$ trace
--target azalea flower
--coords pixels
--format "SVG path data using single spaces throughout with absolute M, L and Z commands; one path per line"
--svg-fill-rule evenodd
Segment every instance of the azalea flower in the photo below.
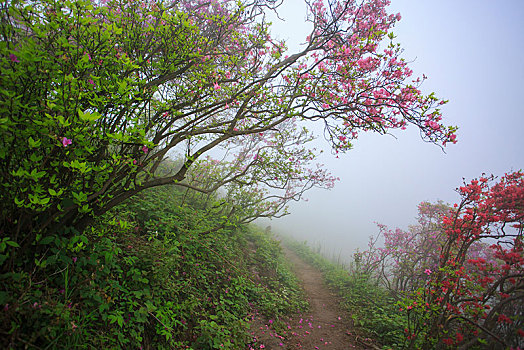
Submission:
M 19 60 L 16 55 L 12 54 L 10 54 L 9 57 L 12 62 L 19 63 Z
M 62 137 L 62 140 L 61 141 L 63 145 L 63 147 L 66 147 L 72 143 L 72 140 L 71 140 L 66 137 Z

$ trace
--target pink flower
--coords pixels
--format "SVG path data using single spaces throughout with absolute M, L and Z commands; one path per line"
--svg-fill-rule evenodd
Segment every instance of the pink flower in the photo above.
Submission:
M 261 350 L 262 349 L 265 348 L 265 345 L 261 344 L 263 345 L 260 345 Z
M 147 154 L 149 150 L 147 146 L 144 145 L 142 148 L 142 151 L 146 154 Z
M 433 121 L 431 121 L 428 123 L 431 128 L 435 130 L 436 130 L 440 129 L 440 125 L 437 123 Z
M 424 273 L 428 275 L 428 276 L 433 272 L 429 269 L 425 269 Z
M 72 143 L 72 140 L 71 140 L 66 137 L 62 137 L 62 140 L 61 141 L 63 145 L 63 147 L 66 147 Z
M 95 86 L 95 85 L 94 81 L 90 78 L 88 81 L 88 83 L 94 86 Z
M 213 85 L 214 89 L 216 90 L 220 90 L 221 88 L 219 84 L 215 82 Z
M 12 62 L 19 63 L 19 60 L 16 55 L 12 54 L 10 54 L 9 57 Z

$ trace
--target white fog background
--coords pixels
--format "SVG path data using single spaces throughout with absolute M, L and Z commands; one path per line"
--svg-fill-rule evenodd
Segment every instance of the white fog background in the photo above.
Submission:
M 389 13 L 401 13 L 402 19 L 393 30 L 405 51 L 403 57 L 411 62 L 415 77 L 424 74 L 429 77 L 421 88 L 426 93 L 435 92 L 437 97 L 451 100 L 442 108 L 445 124 L 459 126 L 458 143 L 447 145 L 444 152 L 437 146 L 423 142 L 414 127 L 393 132 L 394 137 L 363 133 L 354 144 L 354 149 L 336 158 L 331 154 L 326 141 L 320 136 L 317 143 L 326 150 L 321 160 L 332 173 L 341 179 L 332 190 L 312 190 L 304 196 L 309 200 L 290 204 L 291 214 L 283 218 L 259 222 L 262 226 L 271 225 L 273 232 L 288 234 L 302 241 L 306 240 L 312 245 L 321 245 L 326 254 L 340 255 L 348 260 L 355 248 L 365 249 L 369 236 L 377 233 L 375 221 L 393 227 L 405 228 L 415 222 L 418 202 L 440 200 L 454 204 L 459 198 L 455 190 L 464 181 L 479 177 L 483 173 L 499 176 L 524 168 L 524 55 L 524 0 L 392 0 Z M 287 40 L 290 51 L 304 41 L 310 27 L 304 21 L 306 10 L 301 0 L 285 0 L 279 12 L 285 22 L 273 19 L 273 35 Z

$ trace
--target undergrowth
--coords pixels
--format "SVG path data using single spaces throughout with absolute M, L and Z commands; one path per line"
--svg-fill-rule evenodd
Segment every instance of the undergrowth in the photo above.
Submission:
M 95 224 L 83 232 L 69 232 L 67 239 L 58 234 L 35 243 L 39 258 L 35 262 L 33 274 L 21 273 L 21 269 L 14 265 L 11 272 L 1 275 L 0 304 L 3 310 L 0 316 L 1 333 L 0 342 L 7 348 L 65 349 L 242 349 L 248 341 L 249 322 L 255 311 L 275 318 L 303 307 L 302 296 L 296 280 L 283 260 L 280 246 L 266 234 L 253 227 L 232 224 L 218 230 L 224 219 L 217 213 L 211 211 L 197 198 L 188 203 L 183 198 L 183 193 L 172 187 L 147 190 L 136 199 L 99 218 Z

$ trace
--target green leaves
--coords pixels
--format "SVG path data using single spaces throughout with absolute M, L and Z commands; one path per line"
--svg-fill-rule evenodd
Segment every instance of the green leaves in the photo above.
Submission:
M 79 118 L 83 121 L 92 122 L 97 120 L 101 117 L 100 113 L 94 111 L 90 112 L 89 111 L 83 112 L 79 109 L 78 108 L 78 112 Z
M 29 194 L 29 196 L 28 196 L 31 203 L 37 205 L 45 205 L 49 203 L 50 202 L 50 198 L 48 197 L 41 197 L 35 194 Z
M 61 189 L 60 188 L 58 192 L 51 188 L 47 189 L 52 196 L 57 196 L 57 197 L 62 195 L 65 192 L 63 191 L 65 190 Z
M 31 137 L 30 136 L 28 140 L 29 144 L 29 147 L 32 148 L 37 148 L 41 146 L 41 144 L 42 144 L 40 139 L 37 139 L 36 141 Z
M 73 191 L 71 193 L 74 199 L 75 203 L 80 204 L 87 201 L 87 194 L 83 192 L 78 192 L 78 193 Z
M 79 160 L 75 159 L 75 160 L 68 162 L 64 161 L 62 164 L 67 168 L 73 169 L 78 171 L 83 174 L 88 173 L 92 171 L 92 169 L 88 163 L 86 162 L 80 162 Z
M 37 239 L 37 242 L 42 245 L 47 245 L 55 241 L 55 236 L 47 236 L 38 241 Z
M 0 240 L 0 253 L 6 252 L 5 251 L 8 246 L 9 246 L 17 248 L 21 247 L 17 243 L 13 241 L 8 237 L 5 237 Z
M 108 315 L 108 318 L 110 322 L 110 324 L 116 323 L 120 326 L 118 327 L 122 327 L 124 323 L 123 312 L 121 311 L 114 311 L 112 314 Z

